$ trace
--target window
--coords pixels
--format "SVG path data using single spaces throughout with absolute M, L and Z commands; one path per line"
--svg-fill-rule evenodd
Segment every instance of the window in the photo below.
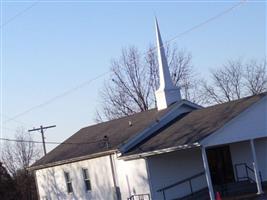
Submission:
M 67 191 L 68 193 L 72 193 L 73 191 L 72 184 L 69 173 L 68 172 L 64 172 L 65 179 L 66 183 Z
M 85 186 L 86 191 L 91 191 L 91 185 L 89 176 L 88 169 L 83 168 L 82 170 L 83 174 L 83 175 Z

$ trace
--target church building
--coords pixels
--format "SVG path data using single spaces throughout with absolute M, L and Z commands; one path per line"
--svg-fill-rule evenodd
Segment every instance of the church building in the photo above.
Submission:
M 157 49 L 159 68 L 160 86 L 155 92 L 157 108 L 138 113 L 128 116 L 82 128 L 30 167 L 34 172 L 40 200 L 68 199 L 83 200 L 161 200 L 180 199 L 215 200 L 218 194 L 224 197 L 247 194 L 262 195 L 267 188 L 267 93 L 252 96 L 229 102 L 206 107 L 201 106 L 181 98 L 180 89 L 173 84 L 167 62 L 158 24 L 156 20 Z

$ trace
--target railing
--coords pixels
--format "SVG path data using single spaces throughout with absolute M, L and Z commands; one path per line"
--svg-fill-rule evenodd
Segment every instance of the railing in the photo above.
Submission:
M 235 166 L 236 178 L 238 182 L 244 180 L 246 180 L 252 182 L 257 182 L 254 179 L 250 177 L 250 173 L 249 172 L 253 173 L 254 178 L 255 176 L 255 171 L 251 168 L 245 163 L 238 163 L 240 164 L 235 164 Z M 245 176 L 239 176 L 238 169 L 241 165 L 245 171 Z M 260 171 L 259 172 L 260 180 L 262 183 L 262 176 Z
M 204 175 L 205 174 L 204 170 L 203 172 L 199 173 L 187 178 L 172 184 L 168 186 L 162 188 L 156 191 L 158 192 L 162 192 L 162 193 L 164 200 L 166 200 L 166 195 L 165 191 L 172 188 L 185 183 L 188 182 L 190 188 L 190 192 L 192 192 L 188 195 L 193 195 L 195 191 L 193 189 L 192 184 L 192 180 Z
M 128 198 L 126 199 L 129 200 L 150 200 L 150 195 L 148 194 L 134 194 L 136 195 L 132 195 Z

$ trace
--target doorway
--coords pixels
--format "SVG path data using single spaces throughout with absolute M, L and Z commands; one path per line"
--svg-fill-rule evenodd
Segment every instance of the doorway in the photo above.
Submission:
M 210 171 L 212 181 L 214 185 L 221 185 L 234 182 L 234 174 L 233 167 L 230 150 L 229 146 L 227 145 L 228 146 L 224 146 L 208 149 L 207 150 L 207 155 Z

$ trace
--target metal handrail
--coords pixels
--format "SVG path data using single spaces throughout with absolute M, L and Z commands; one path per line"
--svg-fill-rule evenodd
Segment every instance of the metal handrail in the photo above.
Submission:
M 126 199 L 129 200 L 135 200 L 136 198 L 134 197 L 138 197 L 138 200 L 146 200 L 145 197 L 147 197 L 147 200 L 150 200 L 150 195 L 148 194 L 133 194 L 135 195 L 132 195 Z
M 253 169 L 246 164 L 248 163 L 237 163 L 239 164 L 235 164 L 235 168 L 237 181 L 241 180 L 239 179 L 244 179 L 244 178 L 248 180 L 248 181 L 255 182 L 256 182 L 254 179 L 249 176 L 248 170 L 250 170 L 254 175 L 255 177 L 255 173 L 254 169 Z M 238 174 L 238 166 L 243 166 L 245 167 L 246 175 L 247 176 L 239 177 Z M 259 172 L 260 180 L 262 183 L 262 176 L 260 171 Z
M 158 192 L 162 192 L 164 200 L 166 199 L 165 192 L 167 190 L 171 188 L 175 187 L 184 183 L 189 182 L 190 190 L 192 195 L 194 193 L 192 185 L 192 180 L 197 178 L 205 174 L 205 171 L 201 172 L 192 176 L 182 180 L 174 183 L 170 185 L 164 187 L 156 191 Z

